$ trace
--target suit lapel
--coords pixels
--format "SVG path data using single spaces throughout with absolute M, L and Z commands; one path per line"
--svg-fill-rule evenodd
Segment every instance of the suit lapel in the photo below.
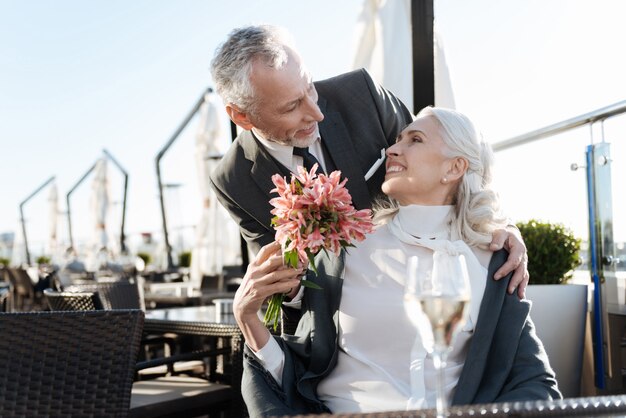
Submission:
M 254 216 L 266 226 L 270 226 L 271 213 L 270 215 L 271 206 L 269 203 L 270 198 L 274 197 L 269 191 L 275 188 L 271 178 L 275 174 L 285 175 L 286 168 L 274 160 L 263 148 L 258 141 L 250 131 L 246 131 L 240 135 L 240 143 L 246 159 L 252 162 L 251 177 L 261 191 L 268 198 L 256 201 L 247 200 L 251 206 L 250 210 L 254 212 Z M 240 193 L 250 196 L 250 191 L 241 190 Z
M 476 395 L 484 373 L 491 345 L 504 301 L 508 280 L 504 278 L 497 281 L 493 279 L 493 274 L 506 260 L 507 253 L 503 250 L 493 254 L 488 268 L 487 283 L 481 304 L 479 316 L 461 375 L 452 401 L 453 405 L 471 404 Z
M 312 289 L 305 289 L 309 309 L 316 312 L 315 320 L 311 325 L 311 359 L 309 368 L 303 380 L 314 379 L 327 373 L 330 366 L 334 364 L 338 345 L 337 341 L 338 335 L 338 316 L 342 291 L 345 256 L 344 250 L 339 257 L 329 254 L 321 253 L 316 259 L 316 265 L 319 275 L 309 272 L 307 279 L 311 280 L 320 286 L 322 290 Z
M 318 104 L 324 116 L 324 120 L 319 124 L 321 137 L 324 145 L 328 149 L 328 154 L 332 160 L 334 167 L 342 167 L 342 178 L 348 178 L 346 185 L 353 199 L 353 205 L 358 208 L 364 208 L 371 207 L 369 192 L 362 170 L 356 162 L 357 153 L 349 139 L 350 136 L 341 116 L 338 112 L 327 112 L 325 99 L 320 98 Z

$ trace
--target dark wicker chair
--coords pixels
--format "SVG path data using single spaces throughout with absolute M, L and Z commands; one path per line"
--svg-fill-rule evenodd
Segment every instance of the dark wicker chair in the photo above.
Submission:
M 145 309 L 145 305 L 143 301 L 142 292 L 139 287 L 137 281 L 132 281 L 121 279 L 112 281 L 101 281 L 89 283 L 76 284 L 67 287 L 63 290 L 71 292 L 97 292 L 102 302 L 104 309 Z
M 44 289 L 44 295 L 52 311 L 84 311 L 103 310 L 103 304 L 97 292 L 82 292 L 56 291 L 52 289 Z
M 126 417 L 128 413 L 137 354 L 143 326 L 144 314 L 139 310 L 56 312 L 0 313 L 0 412 L 3 418 L 22 417 Z

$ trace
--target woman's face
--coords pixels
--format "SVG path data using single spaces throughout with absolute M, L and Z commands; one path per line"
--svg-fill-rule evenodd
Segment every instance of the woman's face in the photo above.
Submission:
M 432 116 L 423 116 L 418 118 L 404 129 L 397 138 L 396 143 L 387 150 L 386 174 L 382 189 L 384 193 L 395 199 L 402 205 L 414 204 L 427 205 L 442 205 L 451 204 L 451 179 L 446 178 L 454 159 L 445 156 L 449 149 L 442 139 L 440 126 L 437 120 Z

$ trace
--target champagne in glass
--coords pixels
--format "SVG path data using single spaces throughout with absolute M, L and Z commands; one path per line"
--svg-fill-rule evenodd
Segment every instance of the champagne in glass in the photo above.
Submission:
M 445 252 L 435 251 L 433 257 L 433 266 L 431 274 L 426 274 L 417 268 L 417 257 L 411 257 L 408 262 L 407 281 L 405 288 L 405 308 L 411 320 L 417 327 L 427 351 L 432 355 L 434 364 L 437 369 L 437 417 L 447 417 L 447 405 L 444 388 L 444 373 L 447 355 L 454 341 L 454 337 L 466 322 L 471 294 L 467 269 L 463 255 L 452 255 Z M 424 318 L 427 318 L 428 325 L 424 325 Z

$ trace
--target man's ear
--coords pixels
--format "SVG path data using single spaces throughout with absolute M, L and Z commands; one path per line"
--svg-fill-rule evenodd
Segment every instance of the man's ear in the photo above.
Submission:
M 458 179 L 462 177 L 468 169 L 469 163 L 464 157 L 460 157 L 453 158 L 449 167 L 448 166 L 448 171 L 446 175 L 448 179 L 453 181 Z
M 238 108 L 231 104 L 226 104 L 226 111 L 230 118 L 235 124 L 239 126 L 245 130 L 251 130 L 254 126 L 250 120 L 247 113 L 240 111 Z

